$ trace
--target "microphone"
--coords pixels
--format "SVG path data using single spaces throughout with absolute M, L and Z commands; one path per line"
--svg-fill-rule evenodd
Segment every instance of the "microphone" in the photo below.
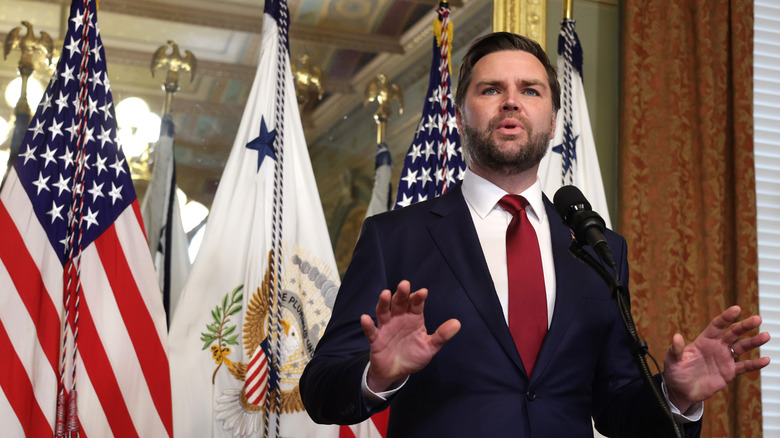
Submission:
M 580 190 L 571 184 L 560 188 L 554 195 L 554 204 L 557 211 L 563 219 L 564 224 L 572 230 L 577 241 L 581 244 L 589 244 L 596 252 L 602 261 L 616 270 L 616 263 L 603 235 L 606 228 L 605 222 L 598 213 L 594 212 L 590 204 Z

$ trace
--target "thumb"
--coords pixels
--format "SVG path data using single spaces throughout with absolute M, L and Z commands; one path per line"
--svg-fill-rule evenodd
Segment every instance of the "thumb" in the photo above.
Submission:
M 676 333 L 673 337 L 671 346 L 667 355 L 668 359 L 676 362 L 682 359 L 682 355 L 685 347 L 685 343 L 683 338 L 681 334 Z
M 431 341 L 434 347 L 438 350 L 448 341 L 457 334 L 461 327 L 461 323 L 456 319 L 451 319 L 441 324 L 431 337 Z

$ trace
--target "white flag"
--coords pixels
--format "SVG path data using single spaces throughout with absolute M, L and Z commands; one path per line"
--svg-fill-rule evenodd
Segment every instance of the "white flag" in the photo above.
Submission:
M 168 321 L 173 314 L 190 269 L 188 250 L 188 240 L 182 225 L 180 208 L 177 201 L 174 153 L 174 124 L 169 114 L 162 119 L 160 137 L 154 148 L 153 157 L 153 169 L 148 187 L 144 196 L 141 208 L 147 239 L 153 259 L 158 280 L 163 296 L 163 301 Z
M 372 194 L 367 210 L 366 217 L 367 217 L 390 210 L 393 205 L 390 205 L 392 188 L 391 184 L 392 168 L 392 158 L 387 144 L 384 142 L 377 144 L 377 149 L 375 161 L 375 176 Z
M 338 437 L 339 427 L 313 424 L 301 403 L 298 380 L 328 322 L 339 284 L 338 273 L 302 129 L 291 74 L 287 41 L 288 13 L 285 1 L 266 1 L 259 67 L 240 126 L 212 207 L 205 236 L 171 323 L 170 335 L 175 434 L 182 437 L 206 436 L 299 437 Z
M 558 113 L 555 134 L 547 154 L 540 164 L 539 177 L 542 184 L 543 192 L 551 198 L 561 186 L 572 184 L 578 187 L 589 201 L 595 211 L 599 213 L 606 222 L 607 227 L 611 228 L 608 209 L 594 140 L 589 119 L 582 78 L 582 49 L 574 29 L 575 21 L 567 19 L 562 22 L 561 34 L 559 38 L 558 69 L 561 88 L 561 108 Z

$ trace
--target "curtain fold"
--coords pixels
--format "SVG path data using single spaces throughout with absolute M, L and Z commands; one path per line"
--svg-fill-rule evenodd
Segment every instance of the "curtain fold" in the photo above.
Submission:
M 627 0 L 622 5 L 622 59 L 620 161 L 620 200 L 619 229 L 628 241 L 632 271 L 631 286 L 634 316 L 641 336 L 649 342 L 652 354 L 661 362 L 675 332 L 681 332 L 688 343 L 723 309 L 736 303 L 743 307 L 743 315 L 758 314 L 757 253 L 752 103 L 753 0 Z M 759 372 L 739 377 L 723 391 L 705 403 L 703 437 L 753 437 L 762 435 Z

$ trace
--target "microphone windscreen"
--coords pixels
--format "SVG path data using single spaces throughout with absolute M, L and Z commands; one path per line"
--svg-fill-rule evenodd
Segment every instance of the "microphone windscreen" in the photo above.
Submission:
M 562 187 L 555 193 L 553 202 L 556 209 L 562 218 L 566 219 L 572 206 L 579 205 L 584 205 L 580 210 L 592 210 L 591 206 L 583 194 L 576 186 L 571 185 L 567 185 Z

